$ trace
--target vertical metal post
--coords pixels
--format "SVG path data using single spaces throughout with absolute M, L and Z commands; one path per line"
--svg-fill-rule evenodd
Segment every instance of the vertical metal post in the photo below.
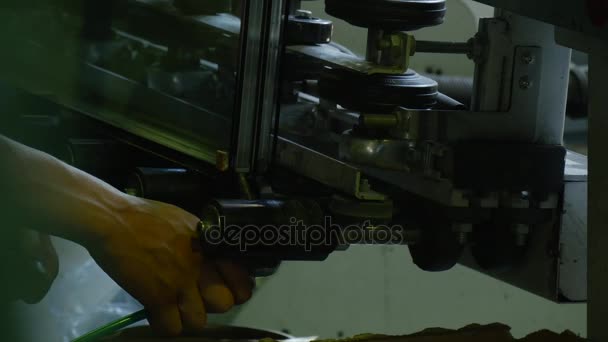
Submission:
M 260 170 L 264 170 L 270 160 L 271 140 L 270 136 L 277 107 L 277 92 L 280 44 L 281 30 L 283 19 L 284 0 L 251 0 L 247 7 L 245 25 L 247 26 L 245 30 L 246 36 L 240 39 L 246 39 L 245 49 L 243 57 L 240 109 L 237 131 L 238 135 L 235 140 L 233 165 L 235 170 L 240 173 L 249 173 L 258 161 L 261 165 Z
M 588 243 L 588 336 L 591 341 L 608 341 L 608 330 L 606 326 L 608 319 L 608 211 L 606 207 L 608 200 L 608 157 L 605 150 L 608 146 L 608 99 L 606 89 L 608 89 L 608 55 L 594 54 L 593 52 L 590 56 L 589 85 L 589 172 Z
M 381 59 L 381 55 L 378 46 L 378 42 L 382 39 L 383 35 L 383 31 L 376 29 L 368 29 L 367 41 L 366 60 L 373 63 L 379 64 Z

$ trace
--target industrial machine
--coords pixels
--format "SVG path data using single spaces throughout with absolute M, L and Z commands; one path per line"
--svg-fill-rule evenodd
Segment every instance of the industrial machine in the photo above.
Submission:
M 459 42 L 416 41 L 416 31 L 441 24 L 448 8 L 445 0 L 325 0 L 326 13 L 368 30 L 366 56 L 358 56 L 332 39 L 332 22 L 301 9 L 301 1 L 241 0 L 203 1 L 186 0 L 34 1 L 3 4 L 3 38 L 9 48 L 1 55 L 0 72 L 2 79 L 44 103 L 56 106 L 56 113 L 18 116 L 10 124 L 17 139 L 22 132 L 38 132 L 20 137 L 134 195 L 174 203 L 200 215 L 201 246 L 207 254 L 244 260 L 259 274 L 271 272 L 283 260 L 320 261 L 352 244 L 407 244 L 415 264 L 425 271 L 444 271 L 460 263 L 560 303 L 587 301 L 587 158 L 567 151 L 562 145 L 570 63 L 570 47 L 603 55 L 608 37 L 605 1 L 591 1 L 555 6 L 547 1 L 480 1 L 498 7 L 494 17 L 482 19 L 478 33 Z M 476 69 L 471 103 L 462 103 L 444 94 L 437 82 L 409 68 L 409 61 L 422 53 L 466 54 Z M 591 115 L 602 110 L 600 91 L 590 91 Z M 606 74 L 606 58 L 597 57 L 598 70 Z

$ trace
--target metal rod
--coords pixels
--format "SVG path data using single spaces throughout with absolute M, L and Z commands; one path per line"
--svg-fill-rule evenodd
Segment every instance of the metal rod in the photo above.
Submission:
M 359 117 L 359 121 L 361 125 L 366 127 L 373 128 L 392 128 L 398 126 L 398 119 L 396 115 L 386 114 L 364 114 Z
M 467 54 L 472 53 L 472 44 L 465 42 L 448 42 L 428 41 L 424 41 L 416 41 L 416 49 L 415 49 L 417 53 L 440 53 L 463 54 Z

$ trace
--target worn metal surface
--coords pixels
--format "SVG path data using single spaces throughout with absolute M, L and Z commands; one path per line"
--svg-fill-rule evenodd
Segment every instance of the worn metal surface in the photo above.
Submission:
M 574 302 L 583 302 L 587 300 L 586 281 L 587 268 L 586 245 L 587 236 L 586 219 L 587 158 L 572 152 L 568 152 L 566 160 L 563 207 L 563 213 L 561 218 L 543 225 L 531 227 L 527 234 L 528 245 L 525 259 L 507 271 L 489 271 L 480 269 L 470 256 L 466 256 L 463 260 L 463 264 L 481 271 L 498 279 L 519 287 L 555 302 L 569 303 Z
M 569 151 L 566 165 L 564 199 L 564 211 L 560 236 L 559 290 L 560 294 L 569 302 L 587 301 L 587 268 L 588 264 L 587 253 L 587 241 L 588 233 L 587 220 L 588 172 L 587 157 Z
M 360 199 L 369 200 L 384 200 L 385 196 L 372 190 L 367 182 L 362 176 L 360 170 L 356 168 L 286 139 L 279 137 L 277 141 L 277 152 L 276 157 L 279 164 L 293 171 L 311 178 L 325 185 L 333 188 Z
M 500 129 L 485 135 L 493 138 L 551 144 L 561 144 L 563 137 L 564 118 L 570 59 L 570 50 L 555 43 L 554 29 L 551 25 L 503 11 L 497 11 L 497 18 L 481 20 L 481 30 L 489 39 L 489 53 L 476 68 L 474 87 L 473 110 L 489 112 L 495 111 L 508 113 L 510 117 L 499 126 Z M 482 135 L 488 130 L 492 130 L 493 124 L 486 125 L 482 120 L 473 125 L 463 125 L 463 129 L 469 130 L 471 134 Z
M 406 140 L 386 139 L 369 139 L 348 135 L 344 135 L 340 137 L 340 147 L 339 156 L 340 160 L 358 164 L 373 166 L 380 168 L 392 170 L 400 170 L 407 171 L 409 162 L 408 157 L 408 152 L 412 150 L 411 142 Z

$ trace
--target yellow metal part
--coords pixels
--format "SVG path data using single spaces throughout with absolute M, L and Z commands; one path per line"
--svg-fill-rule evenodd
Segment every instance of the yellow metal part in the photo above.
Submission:
M 378 40 L 375 53 L 383 60 L 392 62 L 380 64 L 376 61 L 369 61 L 353 55 L 342 53 L 336 50 L 326 48 L 322 46 L 308 45 L 299 45 L 287 46 L 287 50 L 291 53 L 308 56 L 322 61 L 327 65 L 332 67 L 345 69 L 368 75 L 375 74 L 395 74 L 397 75 L 405 73 L 408 69 L 411 56 L 415 53 L 416 42 L 415 38 L 407 33 L 399 32 L 390 32 L 385 34 Z M 382 58 L 382 56 L 388 56 L 388 58 Z
M 224 172 L 228 170 L 229 168 L 229 156 L 228 152 L 220 150 L 216 150 L 216 167 L 218 171 Z
M 390 32 L 383 35 L 383 36 L 378 42 L 377 48 L 380 53 L 380 55 L 389 56 L 387 59 L 391 61 L 395 61 L 394 65 L 387 65 L 375 64 L 368 70 L 368 74 L 403 74 L 408 70 L 411 56 L 415 54 L 416 40 L 412 35 L 402 32 Z

